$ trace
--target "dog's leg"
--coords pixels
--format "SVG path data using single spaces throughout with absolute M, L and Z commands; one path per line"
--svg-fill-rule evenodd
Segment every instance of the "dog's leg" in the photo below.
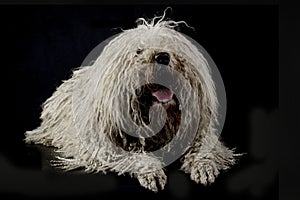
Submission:
M 185 156 L 181 169 L 185 172 L 190 174 L 191 179 L 197 183 L 201 182 L 200 183 L 205 185 L 209 183 L 213 183 L 218 175 L 220 170 L 225 170 L 235 163 L 235 156 L 239 156 L 241 154 L 234 154 L 234 152 L 223 145 L 215 134 L 204 136 L 200 141 L 196 141 L 192 148 L 188 152 Z
M 159 188 L 164 189 L 167 179 L 163 169 L 162 162 L 158 159 L 153 156 L 142 153 L 129 153 L 123 155 L 122 158 L 113 163 L 109 163 L 111 172 L 112 171 L 118 172 L 119 175 L 126 173 L 129 173 L 133 177 L 137 178 L 140 184 L 144 187 L 155 192 L 157 192 Z
M 135 173 L 135 176 L 138 180 L 141 185 L 146 188 L 155 192 L 159 191 L 158 190 L 157 184 L 159 185 L 161 190 L 163 190 L 165 186 L 167 179 L 167 177 L 164 172 L 163 169 L 160 169 L 153 172 L 143 173 Z

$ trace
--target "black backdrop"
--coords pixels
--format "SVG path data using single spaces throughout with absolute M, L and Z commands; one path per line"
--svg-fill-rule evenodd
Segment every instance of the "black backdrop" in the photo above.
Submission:
M 140 187 L 137 181 L 127 176 L 105 175 L 60 175 L 44 170 L 43 157 L 37 148 L 26 146 L 23 141 L 25 131 L 35 129 L 39 124 L 40 106 L 64 80 L 69 77 L 73 68 L 79 67 L 87 54 L 102 41 L 114 34 L 120 32 L 120 28 L 127 29 L 135 26 L 135 20 L 139 17 L 152 17 L 156 14 L 161 14 L 167 6 L 122 6 L 4 6 L 0 7 L 4 39 L 2 46 L 10 52 L 5 59 L 12 66 L 13 76 L 9 78 L 15 81 L 15 125 L 12 132 L 8 133 L 2 141 L 0 157 L 1 167 L 0 194 L 40 198 L 52 197 L 59 198 L 99 198 L 103 197 L 142 198 L 148 199 L 165 197 L 178 198 L 278 199 L 278 178 L 274 136 L 277 131 L 278 85 L 278 7 L 262 5 L 258 6 L 208 5 L 172 6 L 173 10 L 169 17 L 177 21 L 184 20 L 190 25 L 194 27 L 196 31 L 183 27 L 180 31 L 190 36 L 201 44 L 207 51 L 215 62 L 222 76 L 225 86 L 227 98 L 227 114 L 222 137 L 227 146 L 236 147 L 238 152 L 247 152 L 235 167 L 220 175 L 213 185 L 206 187 L 193 183 L 187 175 L 175 170 L 178 166 L 177 162 L 166 168 L 169 179 L 165 190 L 155 194 Z

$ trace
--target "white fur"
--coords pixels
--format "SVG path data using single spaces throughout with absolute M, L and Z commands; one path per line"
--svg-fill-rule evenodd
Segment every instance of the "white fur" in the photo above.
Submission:
M 217 123 L 217 114 L 218 102 L 215 91 L 214 83 L 211 77 L 210 69 L 206 60 L 196 47 L 185 37 L 173 29 L 179 22 L 165 21 L 161 17 L 157 23 L 154 19 L 148 23 L 143 19 L 139 19 L 140 25 L 136 28 L 125 31 L 111 41 L 91 66 L 82 67 L 74 71 L 73 75 L 70 79 L 65 81 L 43 105 L 43 111 L 41 117 L 42 123 L 36 130 L 26 132 L 26 142 L 41 144 L 57 147 L 60 154 L 58 165 L 68 170 L 84 167 L 86 171 L 93 171 L 100 172 L 114 171 L 120 174 L 128 173 L 138 179 L 141 185 L 153 191 L 157 191 L 156 178 L 161 188 L 165 188 L 166 176 L 162 168 L 163 164 L 160 160 L 148 154 L 134 152 L 112 151 L 114 145 L 109 141 L 108 136 L 118 130 L 117 123 L 128 123 L 126 118 L 122 118 L 121 109 L 126 109 L 122 105 L 131 105 L 131 99 L 127 96 L 120 98 L 117 94 L 124 94 L 124 90 L 134 90 L 134 84 L 143 79 L 134 73 L 141 65 L 149 62 L 149 57 L 155 52 L 163 51 L 171 54 L 171 67 L 177 67 L 178 59 L 184 64 L 185 69 L 182 73 L 187 79 L 190 86 L 196 90 L 196 94 L 199 98 L 199 102 L 189 105 L 192 110 L 196 104 L 199 108 L 188 115 L 186 122 L 194 115 L 199 114 L 201 118 L 195 140 L 186 153 L 183 160 L 182 170 L 189 174 L 194 181 L 204 184 L 212 182 L 222 169 L 226 169 L 235 162 L 233 151 L 228 149 L 219 141 L 214 128 Z M 150 69 L 145 71 L 145 77 L 150 79 L 152 71 Z M 135 54 L 138 49 L 142 50 L 141 54 Z M 181 97 L 185 100 L 189 97 Z M 185 88 L 184 82 L 181 87 Z

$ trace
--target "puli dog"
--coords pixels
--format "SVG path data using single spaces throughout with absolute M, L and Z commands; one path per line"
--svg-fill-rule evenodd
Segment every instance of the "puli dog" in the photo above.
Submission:
M 119 174 L 127 174 L 138 179 L 142 186 L 156 192 L 159 188 L 163 190 L 167 180 L 164 167 L 179 158 L 182 163 L 181 170 L 189 174 L 192 180 L 205 185 L 213 182 L 221 170 L 227 169 L 236 162 L 237 153 L 223 145 L 218 136 L 216 126 L 218 122 L 218 100 L 210 66 L 197 46 L 185 35 L 175 30 L 178 25 L 186 22 L 177 22 L 165 19 L 161 16 L 147 21 L 142 18 L 138 19 L 138 25 L 135 29 L 126 30 L 111 39 L 91 65 L 75 69 L 71 78 L 63 82 L 44 104 L 41 116 L 42 124 L 36 129 L 25 133 L 25 142 L 57 147 L 58 154 L 55 165 L 67 170 L 82 168 L 87 172 L 115 172 Z

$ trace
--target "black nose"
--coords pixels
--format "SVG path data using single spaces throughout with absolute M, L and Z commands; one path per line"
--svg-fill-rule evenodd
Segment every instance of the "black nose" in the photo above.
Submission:
M 168 65 L 170 61 L 170 55 L 168 53 L 164 52 L 159 52 L 161 53 L 157 53 L 154 58 L 156 63 L 166 65 Z

